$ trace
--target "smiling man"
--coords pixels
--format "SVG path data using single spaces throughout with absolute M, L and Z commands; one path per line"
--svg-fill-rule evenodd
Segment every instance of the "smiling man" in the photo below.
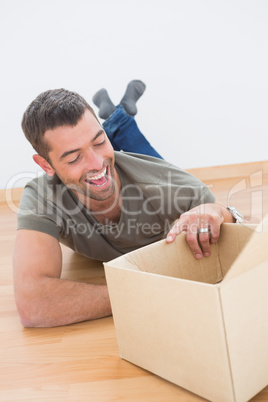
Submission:
M 32 158 L 47 173 L 27 183 L 22 196 L 18 213 L 18 228 L 14 253 L 14 287 L 17 306 L 23 326 L 58 326 L 111 315 L 111 309 L 107 287 L 69 281 L 61 279 L 62 259 L 60 243 L 65 244 L 76 252 L 91 258 L 106 261 L 166 237 L 171 243 L 182 230 L 186 230 L 188 243 L 196 258 L 210 256 L 210 243 L 217 242 L 222 222 L 233 222 L 233 216 L 225 207 L 214 203 L 215 198 L 206 186 L 193 176 L 163 160 L 151 146 L 139 130 L 133 116 L 136 112 L 135 103 L 144 91 L 144 84 L 139 81 L 131 81 L 118 108 L 114 106 L 105 91 L 98 93 L 95 101 L 106 120 L 102 127 L 89 104 L 79 94 L 62 89 L 47 91 L 39 95 L 25 111 L 22 122 L 23 131 L 37 153 Z M 128 152 L 118 152 L 122 149 Z
M 87 108 L 75 126 L 62 125 L 45 131 L 44 136 L 44 140 L 49 146 L 49 157 L 46 159 L 38 154 L 33 156 L 34 161 L 50 176 L 52 177 L 56 174 L 64 185 L 72 190 L 78 199 L 93 212 L 108 211 L 112 212 L 111 207 L 116 205 L 119 192 L 121 185 L 119 177 L 114 167 L 114 150 L 105 132 L 101 127 L 94 114 Z M 112 215 L 114 221 L 118 219 Z M 105 218 L 110 218 L 106 214 Z

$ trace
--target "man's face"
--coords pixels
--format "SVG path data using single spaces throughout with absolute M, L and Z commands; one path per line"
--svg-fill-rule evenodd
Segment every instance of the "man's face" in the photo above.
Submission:
M 115 185 L 114 151 L 103 129 L 91 112 L 87 109 L 84 114 L 75 127 L 64 126 L 51 130 L 46 131 L 44 135 L 52 149 L 49 153 L 50 161 L 54 171 L 65 185 L 74 191 L 77 195 L 81 194 L 94 200 L 101 201 L 105 201 L 114 195 Z

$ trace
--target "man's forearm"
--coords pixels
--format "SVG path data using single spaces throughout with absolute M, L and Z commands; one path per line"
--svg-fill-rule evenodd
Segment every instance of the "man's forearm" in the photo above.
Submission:
M 25 327 L 51 327 L 65 325 L 82 321 L 95 319 L 111 315 L 111 307 L 107 287 L 106 285 L 95 285 L 54 278 L 44 277 L 41 279 L 39 278 L 34 291 L 28 293 L 21 302 L 19 310 L 22 323 Z

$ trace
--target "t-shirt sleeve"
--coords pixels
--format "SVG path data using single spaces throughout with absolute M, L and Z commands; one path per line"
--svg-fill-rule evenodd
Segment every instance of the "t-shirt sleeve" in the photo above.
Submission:
M 175 220 L 182 214 L 201 204 L 211 203 L 215 203 L 215 197 L 206 185 L 201 181 L 186 171 L 171 164 L 161 162 L 160 169 L 155 169 L 155 173 L 156 181 L 152 185 L 148 180 L 147 184 L 142 183 L 142 190 L 148 201 L 159 214 L 163 216 L 163 220 L 167 217 L 171 220 Z
M 55 207 L 53 204 L 48 202 L 40 196 L 36 190 L 30 186 L 26 186 L 23 193 L 20 201 L 19 208 L 17 214 L 17 228 L 18 230 L 22 229 L 33 230 L 48 234 L 54 237 L 59 241 L 59 236 L 61 228 L 59 218 L 57 215 Z
M 208 187 L 200 180 L 182 169 L 175 168 L 171 165 L 164 175 L 168 175 L 168 180 L 170 183 L 171 191 L 174 204 L 179 214 L 186 212 L 199 205 L 209 203 L 215 203 L 215 197 Z
M 192 201 L 190 209 L 194 208 L 194 207 L 202 204 L 211 203 L 215 203 L 215 199 L 216 199 L 214 195 L 204 183 L 195 178 L 195 179 L 199 181 L 200 185 L 200 192 L 197 191 L 197 196 L 192 199 Z M 197 187 L 198 189 L 198 184 Z

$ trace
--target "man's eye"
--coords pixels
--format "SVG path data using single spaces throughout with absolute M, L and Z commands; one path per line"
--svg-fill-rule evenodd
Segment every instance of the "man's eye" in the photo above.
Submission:
M 80 155 L 79 155 L 73 160 L 68 162 L 68 164 L 70 164 L 71 165 L 76 163 L 76 161 L 77 163 L 80 158 Z
M 95 146 L 99 146 L 103 145 L 106 141 L 106 137 L 104 140 L 100 142 L 95 144 Z

